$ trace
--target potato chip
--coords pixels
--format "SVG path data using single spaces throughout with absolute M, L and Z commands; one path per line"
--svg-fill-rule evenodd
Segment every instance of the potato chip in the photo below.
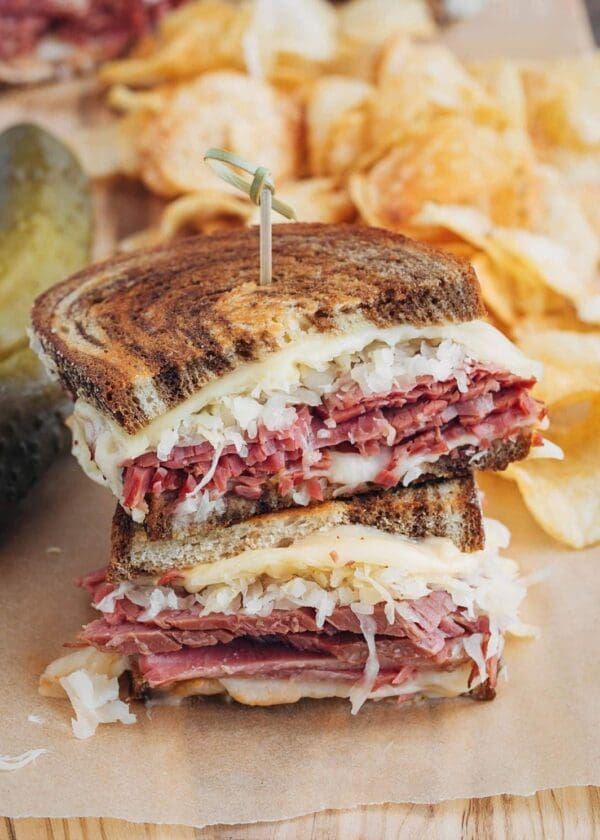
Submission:
M 110 90 L 107 97 L 107 102 L 109 106 L 127 114 L 142 112 L 159 114 L 169 100 L 169 88 L 165 86 L 161 88 L 157 88 L 153 90 L 142 91 L 129 88 L 124 85 L 115 85 Z
M 319 66 L 333 58 L 337 48 L 337 19 L 335 11 L 326 0 L 304 0 L 300 3 L 295 0 L 254 0 L 250 22 L 243 39 L 244 60 L 249 74 L 256 77 L 290 81 L 289 70 L 294 71 L 294 78 L 299 79 L 311 73 L 311 64 Z
M 493 262 L 487 254 L 479 252 L 470 259 L 476 272 L 481 288 L 483 298 L 487 308 L 505 327 L 511 328 L 522 317 L 526 302 L 520 301 L 510 275 L 500 269 L 497 264 Z
M 600 239 L 600 180 L 588 183 L 573 182 L 571 185 L 573 192 L 577 197 L 589 223 L 594 231 L 596 236 Z
M 479 82 L 470 76 L 449 50 L 440 45 L 415 45 L 403 38 L 397 38 L 388 43 L 382 53 L 377 74 L 377 91 L 369 101 L 367 131 L 370 161 L 376 162 L 392 148 L 404 145 L 416 136 L 426 137 L 426 143 L 441 128 L 438 119 L 451 116 L 464 118 L 463 131 L 468 131 L 469 136 L 478 131 L 478 124 L 500 130 L 509 125 L 508 120 Z M 463 135 L 461 157 L 469 153 Z M 458 152 L 448 145 L 449 156 L 456 157 Z M 494 136 L 488 127 L 489 137 Z M 364 159 L 356 165 L 364 165 Z
M 109 91 L 108 104 L 124 114 L 119 123 L 119 172 L 128 176 L 137 178 L 141 177 L 139 156 L 137 150 L 139 139 L 145 132 L 152 119 L 153 114 L 159 114 L 168 102 L 169 94 L 166 88 L 160 88 L 150 91 L 133 90 L 118 84 Z
M 599 331 L 597 325 L 585 324 L 579 320 L 573 307 L 566 307 L 558 313 L 544 313 L 537 315 L 527 315 L 520 321 L 518 327 L 531 332 L 535 331 L 556 330 L 571 332 L 576 332 L 583 335 Z
M 335 56 L 337 48 L 337 14 L 325 0 L 256 0 L 235 5 L 224 0 L 198 0 L 166 15 L 155 38 L 146 39 L 131 57 L 108 63 L 100 70 L 100 78 L 104 83 L 144 86 L 195 78 L 203 73 L 226 69 L 246 71 L 251 76 L 281 81 L 286 84 L 297 83 L 314 74 Z
M 515 339 L 520 348 L 529 356 L 544 364 L 544 372 L 542 380 L 536 385 L 536 396 L 552 406 L 580 400 L 595 394 L 600 394 L 600 332 L 590 333 L 553 329 L 544 330 L 521 326 L 515 332 Z
M 584 213 L 596 236 L 600 240 L 600 150 L 589 152 L 572 151 L 567 149 L 555 147 L 538 150 L 541 160 L 560 172 L 561 176 L 571 195 L 576 197 L 581 209 Z
M 321 73 L 321 66 L 298 55 L 279 53 L 273 57 L 269 67 L 268 81 L 281 92 L 295 94 L 304 102 L 309 94 L 313 84 L 317 81 Z
M 227 186 L 220 189 L 208 189 L 182 196 L 169 203 L 163 211 L 159 224 L 136 233 L 123 240 L 118 247 L 122 251 L 131 251 L 141 247 L 150 247 L 189 233 L 209 233 L 216 230 L 247 224 L 259 224 L 259 209 L 238 192 L 229 192 Z M 356 211 L 345 188 L 333 178 L 316 178 L 288 182 L 276 191 L 278 198 L 294 207 L 298 220 L 308 222 L 337 223 L 353 221 Z M 289 221 L 275 213 L 272 221 L 279 223 Z
M 427 38 L 435 34 L 436 28 L 434 20 L 426 0 L 402 0 L 402 2 L 389 2 L 389 0 L 350 0 L 339 7 L 339 28 L 341 38 L 356 43 L 367 43 L 371 45 L 381 46 L 389 38 L 398 34 L 414 37 Z
M 550 258 L 549 247 L 545 244 L 541 255 L 539 244 L 534 245 L 535 254 L 530 254 L 548 285 L 574 302 L 581 320 L 600 324 L 600 282 L 598 275 L 600 256 L 600 241 L 582 206 L 578 195 L 558 172 L 548 167 L 538 166 L 536 171 L 540 192 L 539 209 L 533 227 L 534 233 L 542 235 L 556 245 L 554 259 Z M 523 252 L 530 252 L 527 246 Z
M 253 211 L 251 203 L 238 193 L 229 193 L 223 189 L 206 190 L 183 196 L 169 203 L 164 210 L 159 224 L 136 233 L 122 241 L 119 245 L 120 251 L 131 251 L 141 247 L 147 247 L 171 240 L 182 234 L 193 232 L 202 232 L 206 233 L 219 228 L 243 224 L 249 221 Z
M 171 11 L 161 19 L 159 29 L 159 38 L 154 40 L 167 42 L 187 31 L 195 24 L 201 22 L 207 27 L 211 25 L 215 27 L 219 24 L 227 25 L 233 20 L 230 15 L 231 5 L 225 0 L 193 0 Z M 143 54 L 148 55 L 150 51 L 144 48 L 146 44 L 142 43 Z M 137 54 L 137 47 L 134 53 Z
M 531 134 L 541 146 L 559 146 L 572 149 L 587 150 L 600 147 L 600 51 L 584 56 L 550 62 L 527 64 L 522 71 L 527 103 L 528 117 Z
M 204 191 L 184 196 L 170 203 L 164 211 L 160 224 L 160 230 L 163 240 L 172 239 L 187 227 L 201 232 L 219 220 L 233 220 L 239 224 L 248 222 L 252 212 L 252 204 L 240 194 L 230 194 L 221 190 L 204 190 Z
M 475 124 L 466 117 L 452 115 L 435 118 L 425 130 L 405 134 L 367 173 L 354 176 L 351 183 L 351 193 L 364 219 L 370 223 L 396 229 L 417 214 L 427 202 L 435 201 L 440 204 L 467 205 L 480 208 L 492 218 L 500 218 L 516 225 L 531 212 L 529 206 L 533 199 L 534 182 L 528 170 L 532 167 L 528 151 L 511 132 L 498 132 L 488 126 Z
M 559 169 L 571 184 L 576 187 L 581 201 L 596 231 L 600 235 L 600 98 L 600 52 L 577 59 L 570 59 L 559 62 L 531 64 L 521 69 L 527 98 L 529 125 L 541 160 Z
M 449 49 L 440 44 L 415 44 L 404 38 L 395 38 L 388 42 L 382 52 L 376 76 L 378 95 L 373 104 L 373 138 L 404 133 L 418 122 L 428 122 L 439 114 L 469 114 L 474 121 L 486 123 L 502 128 L 509 124 L 507 119 L 482 84 L 465 69 Z
M 203 73 L 220 69 L 245 69 L 245 62 L 242 46 L 244 34 L 250 25 L 250 7 L 237 8 L 223 0 L 198 0 L 168 14 L 161 23 L 157 39 L 153 42 L 147 42 L 143 54 L 107 63 L 99 70 L 99 77 L 103 83 L 148 86 L 170 81 L 178 81 L 193 78 Z
M 469 70 L 480 82 L 502 112 L 509 126 L 519 130 L 527 130 L 527 107 L 524 86 L 520 67 L 515 61 L 507 61 L 497 60 L 469 65 Z
M 576 305 L 579 317 L 592 323 L 597 316 L 596 304 L 597 296 L 594 286 L 595 256 L 597 242 L 582 213 L 572 228 L 567 214 L 563 215 L 564 222 L 561 233 L 553 238 L 526 230 L 493 225 L 486 215 L 472 208 L 463 206 L 443 207 L 429 202 L 413 221 L 429 226 L 434 225 L 446 226 L 484 251 L 501 271 L 509 276 L 513 285 L 511 292 L 518 312 L 534 314 L 558 312 L 564 307 L 560 295 L 566 297 Z M 566 195 L 561 193 L 561 199 L 555 207 L 546 209 L 539 226 L 560 227 L 560 209 L 571 208 Z
M 347 191 L 335 178 L 311 178 L 302 180 L 287 182 L 277 189 L 277 197 L 292 207 L 296 214 L 298 221 L 306 222 L 337 223 L 353 221 L 356 215 L 356 211 Z M 250 223 L 259 224 L 260 208 L 249 205 L 252 212 Z M 277 223 L 289 221 L 275 213 L 272 220 Z
M 545 531 L 559 541 L 574 548 L 582 548 L 600 540 L 600 434 L 600 398 L 596 398 L 585 405 L 577 407 L 583 409 L 583 418 L 570 422 L 560 422 L 560 415 L 552 414 L 550 431 L 547 436 L 564 451 L 564 461 L 530 459 L 510 465 L 504 475 L 516 481 L 525 503 L 536 520 Z
M 152 226 L 143 229 L 132 234 L 119 241 L 117 245 L 117 251 L 121 253 L 129 253 L 140 249 L 153 247 L 160 244 L 163 240 L 158 226 Z
M 440 208 L 432 204 L 426 204 L 424 210 L 413 220 L 420 223 L 403 226 L 399 231 L 406 235 L 418 239 L 469 261 L 475 270 L 479 280 L 484 301 L 488 310 L 488 316 L 504 331 L 511 332 L 514 326 L 535 313 L 537 323 L 543 318 L 545 327 L 548 314 L 552 314 L 554 322 L 552 326 L 573 328 L 580 325 L 575 316 L 560 297 L 520 271 L 519 266 L 507 260 L 503 266 L 501 258 L 493 260 L 485 250 L 493 252 L 493 248 L 486 242 L 487 228 L 477 211 L 466 207 Z M 444 219 L 457 232 L 456 237 L 450 227 L 444 229 L 433 224 L 437 211 L 450 213 Z M 459 234 L 467 237 L 461 241 Z
M 338 174 L 351 165 L 364 150 L 363 128 L 364 118 L 359 111 L 353 109 L 365 102 L 374 90 L 373 86 L 361 81 L 341 76 L 332 75 L 322 77 L 313 87 L 308 98 L 306 115 L 310 172 L 315 175 Z M 350 122 L 357 123 L 356 113 L 360 124 L 359 133 L 347 130 Z
M 432 16 L 425 0 L 404 0 L 395 3 L 388 0 L 351 0 L 339 6 L 339 31 L 337 55 L 330 65 L 330 71 L 366 81 L 374 82 L 382 48 L 388 39 L 400 36 L 407 38 L 429 38 L 435 33 L 436 27 Z
M 522 230 L 497 228 L 493 235 L 494 243 L 507 254 L 517 260 L 519 266 L 515 266 L 515 271 L 537 278 L 551 290 L 568 298 L 575 304 L 579 318 L 590 323 L 600 323 L 600 283 L 596 276 L 587 276 L 580 271 L 577 252 L 571 251 L 562 244 L 550 238 Z
M 276 181 L 294 178 L 299 174 L 301 147 L 301 111 L 297 101 L 276 91 L 266 83 L 237 73 L 223 72 L 203 75 L 195 81 L 168 88 L 165 105 L 158 114 L 151 113 L 134 141 L 140 176 L 149 188 L 160 195 L 171 196 L 215 188 L 216 178 L 203 162 L 204 151 L 211 146 L 223 147 L 259 164 L 264 163 L 270 168 Z

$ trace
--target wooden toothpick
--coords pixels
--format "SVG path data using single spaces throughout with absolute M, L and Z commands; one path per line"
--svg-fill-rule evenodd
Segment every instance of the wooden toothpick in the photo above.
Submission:
M 204 154 L 204 159 L 215 173 L 225 181 L 246 193 L 254 203 L 260 207 L 260 285 L 269 285 L 272 281 L 272 209 L 289 219 L 296 220 L 296 215 L 292 208 L 274 197 L 275 187 L 269 170 L 261 166 L 256 166 L 234 154 L 221 149 L 211 148 Z M 254 177 L 251 183 L 247 181 L 234 172 L 228 167 L 234 167 L 248 173 Z
M 269 188 L 262 188 L 260 196 L 260 285 L 269 285 L 272 281 L 272 194 Z

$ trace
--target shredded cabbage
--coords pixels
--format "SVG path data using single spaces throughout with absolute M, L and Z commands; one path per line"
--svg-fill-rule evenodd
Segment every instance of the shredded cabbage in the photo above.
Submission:
M 41 755 L 50 752 L 44 748 L 35 748 L 27 751 L 21 754 L 16 756 L 0 755 L 0 771 L 12 771 L 20 769 L 32 762 Z
M 532 631 L 519 620 L 519 609 L 526 593 L 526 583 L 520 576 L 515 562 L 500 555 L 498 551 L 509 543 L 508 530 L 495 520 L 485 520 L 486 546 L 481 552 L 463 553 L 448 539 L 431 537 L 417 542 L 358 526 L 345 526 L 300 540 L 288 547 L 244 552 L 238 556 L 181 570 L 179 595 L 170 587 L 124 582 L 95 606 L 103 612 L 114 612 L 116 600 L 125 597 L 145 608 L 138 620 L 149 621 L 163 609 L 187 609 L 194 605 L 202 606 L 201 615 L 217 613 L 268 616 L 274 610 L 291 610 L 301 607 L 314 608 L 316 623 L 320 628 L 337 607 L 349 605 L 359 618 L 371 616 L 375 605 L 383 603 L 388 622 L 392 623 L 396 613 L 409 621 L 419 621 L 407 601 L 415 600 L 437 590 L 448 592 L 457 607 L 462 607 L 470 619 L 487 616 L 491 627 L 486 658 L 500 654 L 505 632 L 524 635 Z M 481 669 L 481 647 L 470 641 L 464 648 Z
M 464 637 L 462 641 L 465 651 L 470 658 L 474 661 L 478 668 L 480 680 L 483 682 L 487 678 L 486 659 L 484 655 L 482 647 L 483 637 L 482 633 L 477 633 Z
M 76 650 L 50 663 L 40 678 L 39 692 L 46 696 L 60 697 L 66 694 L 70 700 L 76 715 L 72 722 L 73 733 L 79 738 L 87 738 L 94 734 L 98 724 L 118 721 L 128 724 L 136 722 L 136 716 L 130 713 L 127 704 L 119 700 L 119 687 L 118 678 L 129 666 L 128 658 L 119 654 L 100 651 L 88 646 Z
M 372 616 L 362 614 L 357 612 L 357 616 L 361 630 L 368 648 L 368 656 L 365 666 L 362 678 L 352 686 L 349 696 L 351 703 L 351 711 L 353 715 L 356 715 L 373 690 L 375 682 L 379 673 L 379 663 L 375 643 L 376 623 Z
M 260 423 L 271 431 L 286 430 L 296 422 L 298 405 L 319 405 L 323 397 L 334 392 L 347 390 L 356 383 L 364 395 L 387 393 L 394 388 L 411 389 L 416 383 L 418 377 L 426 375 L 439 382 L 455 376 L 461 390 L 466 390 L 467 374 L 472 363 L 463 346 L 449 339 L 435 343 L 424 341 L 405 342 L 391 347 L 380 342 L 374 342 L 360 352 L 342 355 L 331 361 L 321 371 L 299 364 L 297 380 L 289 385 L 288 390 L 266 391 L 260 386 L 255 387 L 250 393 L 223 397 L 216 403 L 210 404 L 181 422 L 176 431 L 178 445 L 196 444 L 208 440 L 215 448 L 234 445 L 240 455 L 245 456 L 243 434 L 253 439 Z
M 208 491 L 201 492 L 197 486 L 193 492 L 189 495 L 177 506 L 176 511 L 177 518 L 182 524 L 187 518 L 196 516 L 203 521 L 207 519 L 212 515 L 220 515 L 224 510 L 224 503 L 223 498 L 211 499 Z M 134 519 L 136 511 L 132 511 L 132 515 Z
M 56 697 L 64 697 L 65 693 L 60 682 L 61 678 L 69 675 L 78 670 L 85 670 L 89 673 L 100 674 L 112 678 L 118 677 L 127 670 L 129 662 L 128 658 L 116 652 L 101 651 L 91 646 L 85 646 L 77 649 L 51 662 L 40 677 L 39 684 L 39 693 L 45 696 Z
M 81 740 L 93 736 L 99 723 L 120 722 L 127 724 L 135 723 L 137 719 L 135 714 L 130 713 L 128 705 L 119 699 L 119 690 L 118 677 L 110 678 L 81 669 L 61 678 L 60 682 L 71 702 L 76 716 L 72 721 L 72 727 L 74 735 Z

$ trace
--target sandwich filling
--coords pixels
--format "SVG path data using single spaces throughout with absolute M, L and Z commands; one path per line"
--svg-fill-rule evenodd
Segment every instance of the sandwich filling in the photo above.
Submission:
M 51 61 L 69 58 L 74 51 L 86 47 L 90 52 L 90 56 L 105 60 L 118 56 L 149 29 L 154 27 L 162 15 L 171 8 L 180 5 L 181 0 L 130 0 L 126 3 L 115 0 L 26 0 L 3 0 L 0 22 L 0 61 L 10 61 L 34 54 L 39 58 Z
M 529 395 L 539 370 L 492 327 L 481 322 L 419 330 L 408 327 L 364 331 L 353 336 L 317 339 L 273 355 L 269 362 L 250 364 L 208 386 L 186 404 L 164 414 L 137 435 L 126 435 L 114 422 L 83 401 L 77 401 L 73 422 L 74 450 L 86 472 L 101 483 L 107 483 L 136 521 L 143 521 L 153 503 L 163 504 L 177 518 L 203 521 L 223 511 L 227 496 L 258 501 L 268 495 L 281 499 L 281 506 L 303 505 L 379 487 L 405 486 L 425 475 L 441 457 L 464 458 L 471 467 L 497 442 L 506 442 L 528 433 L 534 445 L 542 442 L 538 431 L 545 420 L 545 408 Z
M 517 614 L 526 590 L 515 563 L 498 553 L 508 542 L 508 531 L 498 522 L 487 520 L 485 550 L 464 554 L 449 539 L 431 537 L 418 541 L 357 525 L 343 526 L 306 537 L 287 546 L 248 550 L 234 557 L 168 571 L 161 578 L 111 581 L 103 569 L 78 581 L 89 593 L 101 617 L 84 627 L 77 643 L 109 654 L 126 656 L 138 695 L 164 692 L 182 694 L 228 693 L 242 702 L 263 704 L 291 702 L 302 697 L 348 696 L 355 713 L 367 698 L 459 695 L 468 691 L 485 698 L 493 697 L 506 632 L 527 633 Z

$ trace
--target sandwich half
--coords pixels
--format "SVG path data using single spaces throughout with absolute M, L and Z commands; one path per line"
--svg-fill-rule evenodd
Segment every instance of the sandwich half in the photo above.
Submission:
M 322 503 L 316 506 L 266 514 L 234 526 L 216 527 L 210 537 L 186 542 L 150 542 L 144 530 L 118 509 L 113 524 L 113 555 L 109 566 L 80 580 L 101 616 L 83 628 L 77 643 L 82 649 L 53 665 L 43 679 L 63 677 L 93 654 L 97 662 L 129 673 L 135 698 L 166 698 L 222 694 L 248 705 L 275 705 L 307 698 L 347 697 L 356 713 L 367 699 L 470 696 L 483 700 L 494 697 L 506 632 L 522 632 L 517 611 L 526 592 L 515 563 L 498 553 L 507 543 L 507 530 L 497 522 L 483 522 L 474 479 L 467 477 Z
M 275 226 L 273 237 L 273 284 L 260 287 L 257 230 L 241 230 L 194 238 L 116 258 L 85 270 L 41 295 L 33 310 L 33 343 L 50 372 L 58 376 L 76 400 L 72 424 L 75 454 L 90 477 L 109 486 L 129 514 L 155 541 L 208 532 L 215 523 L 231 524 L 271 511 L 467 473 L 474 468 L 502 469 L 541 442 L 540 431 L 546 421 L 544 407 L 529 395 L 540 369 L 495 328 L 481 320 L 485 313 L 476 277 L 471 266 L 387 231 L 349 226 L 296 224 Z

